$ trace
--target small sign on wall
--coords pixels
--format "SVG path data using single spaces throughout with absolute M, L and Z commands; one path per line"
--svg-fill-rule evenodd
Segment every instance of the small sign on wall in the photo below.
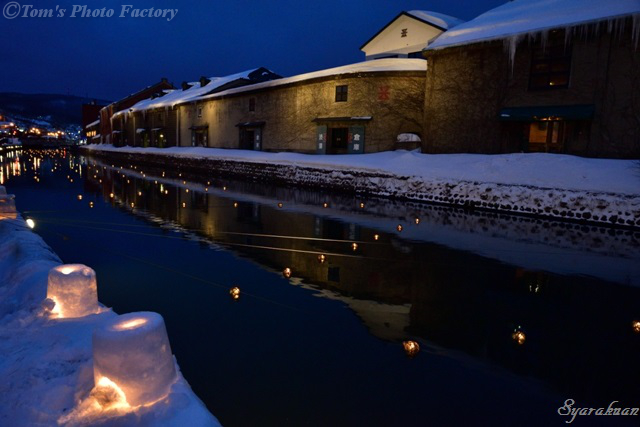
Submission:
M 360 154 L 364 153 L 365 134 L 365 130 L 364 126 L 349 126 L 348 151 L 349 154 Z
M 316 153 L 319 154 L 326 154 L 327 127 L 326 125 L 321 125 L 317 126 L 317 138 L 316 136 L 317 148 Z

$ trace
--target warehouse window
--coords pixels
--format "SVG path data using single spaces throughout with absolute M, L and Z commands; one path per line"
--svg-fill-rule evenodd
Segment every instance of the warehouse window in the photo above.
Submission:
M 546 42 L 540 41 L 533 47 L 529 86 L 529 90 L 534 90 L 564 88 L 568 87 L 569 83 L 571 63 L 571 45 L 565 42 L 565 32 L 558 30 L 550 33 Z
M 335 101 L 336 102 L 345 102 L 347 101 L 348 93 L 348 85 L 339 85 L 341 86 L 336 86 Z
M 250 112 L 254 112 L 255 110 L 256 99 L 253 97 L 251 98 L 249 98 L 249 110 Z

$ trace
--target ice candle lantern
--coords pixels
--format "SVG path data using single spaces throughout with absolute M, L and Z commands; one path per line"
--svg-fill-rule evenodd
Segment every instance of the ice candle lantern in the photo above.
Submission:
M 64 318 L 74 318 L 81 317 L 99 312 L 99 308 L 97 296 L 97 288 L 96 275 L 94 270 L 87 266 L 82 264 L 66 264 L 52 268 L 49 272 L 48 277 L 47 298 L 52 300 L 56 304 L 52 309 L 52 313 Z
M 151 404 L 167 396 L 177 375 L 164 321 L 161 315 L 153 312 L 136 312 L 118 316 L 93 332 L 93 359 L 95 384 L 99 384 L 106 378 L 117 385 L 125 395 L 128 404 L 134 407 Z

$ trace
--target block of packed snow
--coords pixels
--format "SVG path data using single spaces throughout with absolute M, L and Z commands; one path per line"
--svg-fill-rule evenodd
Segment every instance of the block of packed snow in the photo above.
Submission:
M 151 404 L 167 396 L 177 377 L 173 358 L 163 318 L 159 314 L 151 312 L 137 312 L 119 316 L 94 331 L 93 338 L 94 384 L 104 383 L 106 378 L 122 391 L 129 405 L 134 406 Z
M 73 318 L 82 317 L 91 314 L 98 313 L 100 310 L 97 297 L 97 284 L 95 271 L 86 265 L 80 264 L 66 264 L 55 267 L 50 270 L 48 275 L 47 298 L 53 301 L 56 304 L 51 308 L 52 313 L 64 318 Z

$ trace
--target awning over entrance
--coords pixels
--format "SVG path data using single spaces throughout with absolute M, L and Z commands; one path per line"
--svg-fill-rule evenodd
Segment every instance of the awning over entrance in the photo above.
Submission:
M 193 130 L 197 131 L 200 130 L 204 130 L 208 129 L 209 126 L 207 125 L 201 125 L 199 126 L 193 126 L 188 129 Z
M 258 121 L 256 122 L 247 122 L 239 123 L 234 126 L 238 127 L 257 127 L 264 126 L 266 122 L 264 121 Z
M 593 118 L 595 108 L 594 105 L 564 105 L 562 106 L 537 106 L 517 107 L 505 108 L 500 111 L 499 116 L 500 120 L 523 121 L 533 121 L 549 119 L 564 120 L 589 120 Z
M 356 117 L 317 117 L 311 121 L 318 123 L 335 122 L 343 122 L 347 121 L 352 122 L 363 122 L 372 120 L 372 116 L 360 116 Z

